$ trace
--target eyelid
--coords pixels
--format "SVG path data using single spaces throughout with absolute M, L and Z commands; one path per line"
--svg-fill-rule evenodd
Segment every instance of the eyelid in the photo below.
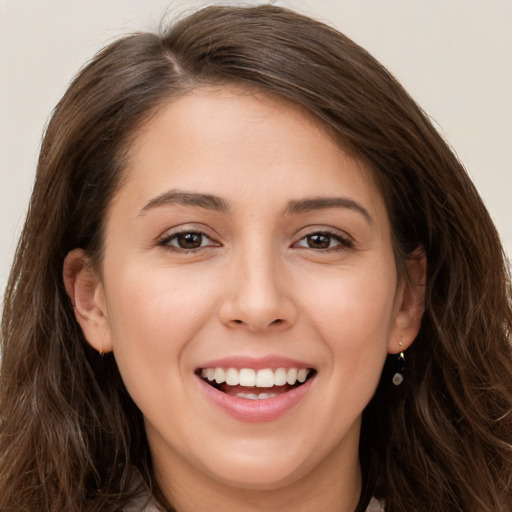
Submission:
M 157 240 L 157 245 L 166 248 L 180 252 L 192 252 L 210 247 L 220 247 L 222 244 L 218 241 L 216 236 L 211 234 L 211 231 L 204 226 L 197 227 L 197 225 L 189 224 L 180 225 L 165 231 Z M 173 246 L 168 243 L 174 238 L 187 233 L 199 234 L 208 239 L 212 243 L 192 249 L 187 249 Z
M 335 228 L 315 225 L 316 226 L 309 226 L 297 234 L 296 241 L 291 245 L 303 249 L 308 249 L 319 252 L 325 252 L 355 248 L 356 243 L 352 236 L 346 232 Z M 333 238 L 339 241 L 339 245 L 323 249 L 310 248 L 297 246 L 298 243 L 308 237 L 316 234 L 324 234 Z

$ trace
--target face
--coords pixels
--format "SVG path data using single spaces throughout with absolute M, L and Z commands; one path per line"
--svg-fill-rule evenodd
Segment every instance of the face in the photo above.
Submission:
M 296 107 L 266 95 L 231 89 L 198 91 L 167 103 L 141 130 L 132 148 L 126 179 L 110 205 L 105 236 L 105 250 L 101 277 L 85 278 L 85 271 L 71 272 L 67 284 L 86 338 L 97 350 L 113 351 L 127 389 L 143 413 L 157 472 L 189 474 L 238 488 L 275 489 L 342 466 L 357 475 L 357 454 L 361 414 L 374 393 L 387 354 L 405 349 L 418 330 L 408 305 L 406 285 L 397 279 L 389 223 L 383 199 L 365 166 L 345 153 L 321 125 Z

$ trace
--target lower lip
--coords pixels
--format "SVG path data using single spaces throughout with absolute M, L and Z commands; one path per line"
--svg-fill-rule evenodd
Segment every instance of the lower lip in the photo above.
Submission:
M 274 397 L 263 399 L 252 400 L 229 395 L 213 387 L 198 377 L 201 388 L 211 401 L 229 415 L 237 420 L 250 423 L 258 423 L 274 421 L 285 414 L 302 400 L 311 388 L 312 384 L 316 377 L 311 378 L 298 387 Z

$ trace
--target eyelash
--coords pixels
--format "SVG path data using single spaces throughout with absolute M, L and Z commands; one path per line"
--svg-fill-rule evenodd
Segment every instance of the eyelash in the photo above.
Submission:
M 293 245 L 300 248 L 316 250 L 316 251 L 325 253 L 330 252 L 339 252 L 354 248 L 355 245 L 353 241 L 347 237 L 343 237 L 338 233 L 333 232 L 329 230 L 324 229 L 311 232 L 301 238 L 296 242 Z M 315 236 L 323 236 L 329 239 L 329 246 L 333 239 L 338 243 L 334 247 L 320 248 L 316 248 L 302 246 L 298 246 L 298 243 L 309 238 Z
M 351 240 L 329 230 L 324 229 L 311 232 L 301 238 L 291 246 L 297 248 L 309 249 L 324 253 L 339 252 L 354 248 L 354 242 Z M 199 250 L 210 247 L 218 247 L 221 245 L 200 230 L 185 230 L 174 233 L 163 238 L 158 244 L 166 249 L 185 254 L 198 252 Z M 315 236 L 324 237 L 328 240 L 329 246 L 325 248 L 317 248 L 299 245 L 301 242 L 306 241 L 310 238 Z M 200 236 L 200 246 L 189 248 L 177 246 L 179 237 L 191 236 Z M 333 240 L 337 242 L 333 247 L 330 246 Z M 176 246 L 171 243 L 172 241 L 176 241 Z M 205 245 L 202 244 L 206 241 L 210 241 Z
M 210 237 L 203 232 L 199 230 L 190 230 L 185 230 L 173 233 L 161 239 L 158 245 L 164 247 L 165 249 L 177 252 L 186 253 L 184 254 L 197 252 L 198 250 L 214 246 L 221 246 Z M 190 248 L 179 247 L 178 245 L 172 245 L 171 241 L 175 240 L 177 241 L 180 237 L 184 237 L 188 235 L 198 235 L 201 239 L 201 243 L 198 247 Z M 202 245 L 205 239 L 211 242 L 206 245 Z

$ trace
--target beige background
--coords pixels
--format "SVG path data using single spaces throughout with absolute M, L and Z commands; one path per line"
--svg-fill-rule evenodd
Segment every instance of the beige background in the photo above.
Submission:
M 458 154 L 479 188 L 499 228 L 508 254 L 512 256 L 512 207 L 510 196 L 512 189 L 512 0 L 284 0 L 273 2 L 308 13 L 337 27 L 371 52 L 393 72 L 427 112 Z M 50 113 L 76 71 L 101 47 L 121 34 L 142 29 L 157 29 L 162 19 L 208 4 L 225 2 L 147 0 L 0 0 L 0 295 L 5 285 L 16 241 L 28 203 L 41 135 Z M 251 4 L 264 2 L 247 1 Z

